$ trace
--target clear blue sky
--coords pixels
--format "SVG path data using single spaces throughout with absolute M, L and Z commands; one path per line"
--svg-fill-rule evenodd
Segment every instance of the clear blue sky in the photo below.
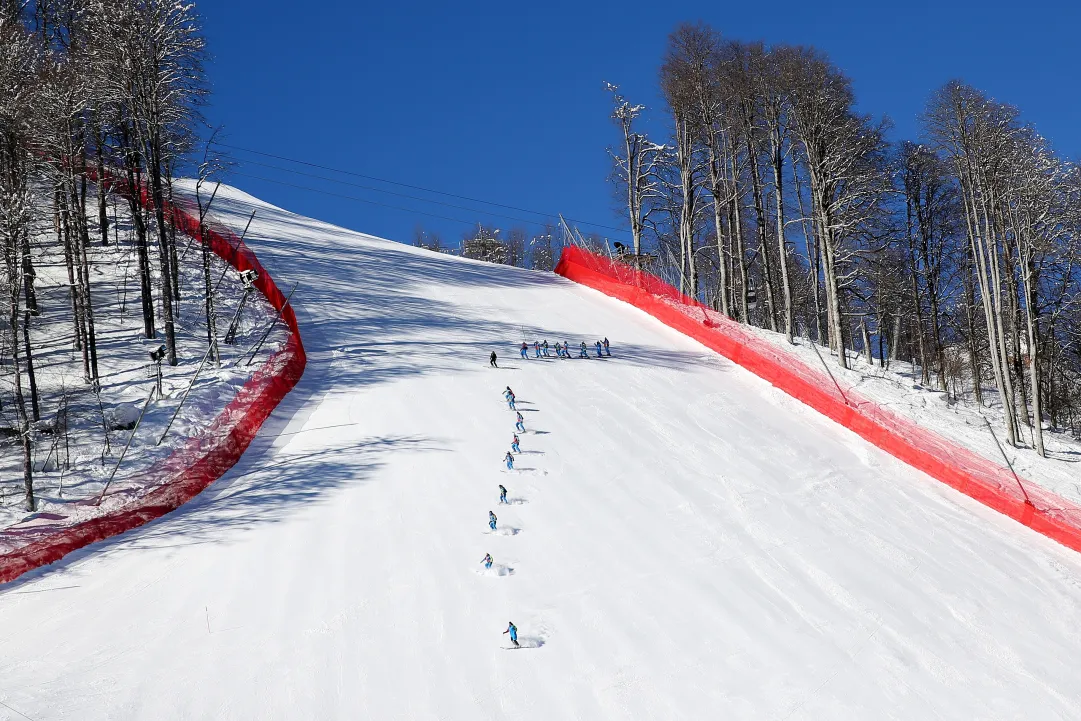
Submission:
M 1080 10 L 1077 2 L 911 1 L 635 2 L 605 4 L 585 2 L 379 2 L 324 0 L 302 7 L 279 0 L 200 0 L 212 57 L 207 69 L 213 93 L 206 115 L 231 144 L 408 184 L 613 226 L 620 225 L 606 178 L 610 165 L 604 148 L 616 140 L 602 81 L 620 84 L 629 98 L 649 105 L 656 128 L 663 126 L 655 76 L 668 34 L 679 21 L 705 20 L 730 38 L 814 45 L 826 51 L 853 79 L 862 111 L 893 118 L 896 139 L 915 136 L 916 118 L 931 90 L 957 76 L 1016 106 L 1068 157 L 1081 156 L 1081 98 L 1078 93 Z M 504 229 L 526 223 L 317 180 L 244 162 L 228 180 L 273 204 L 351 228 L 409 242 L 418 222 L 456 244 L 465 224 L 323 195 L 248 177 L 259 176 L 469 221 L 484 220 Z M 539 221 L 538 216 L 440 196 L 426 196 L 450 203 Z M 418 196 L 417 191 L 356 178 L 349 181 Z M 234 159 L 286 164 L 237 151 Z

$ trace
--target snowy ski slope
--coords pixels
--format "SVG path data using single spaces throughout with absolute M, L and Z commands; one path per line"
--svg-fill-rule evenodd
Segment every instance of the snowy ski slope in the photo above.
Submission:
M 216 202 L 218 219 L 241 228 L 253 204 L 260 207 L 248 239 L 283 288 L 302 281 L 294 299 L 310 359 L 307 374 L 238 466 L 193 503 L 170 516 L 0 589 L 0 719 L 539 719 L 1081 719 L 1081 558 L 894 460 L 641 312 L 557 277 L 440 256 L 302 219 L 231 190 Z M 522 339 L 612 341 L 612 359 L 520 361 L 513 346 Z M 527 428 L 514 472 L 502 469 L 514 422 L 500 395 L 509 383 L 521 401 Z M 524 649 L 507 651 L 506 622 L 516 623 Z M 488 533 L 487 511 L 497 512 L 501 533 Z M 499 483 L 508 487 L 512 505 L 497 506 Z M 488 551 L 498 564 L 487 574 L 479 561 Z M 500 371 L 486 366 L 492 348 L 500 352 Z

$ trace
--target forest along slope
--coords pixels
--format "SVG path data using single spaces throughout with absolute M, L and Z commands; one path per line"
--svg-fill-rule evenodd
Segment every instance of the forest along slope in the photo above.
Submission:
M 257 207 L 249 242 L 283 289 L 300 282 L 294 298 L 310 360 L 306 375 L 238 466 L 187 507 L 138 531 L 92 547 L 0 591 L 0 719 L 408 718 L 417 719 L 682 719 L 727 716 L 744 719 L 1059 719 L 1081 717 L 1076 661 L 1081 648 L 1081 558 L 898 462 L 744 371 L 630 307 L 552 275 L 463 261 L 344 231 L 222 190 L 215 219 L 239 228 Z M 612 358 L 521 360 L 514 348 L 522 339 L 592 343 L 607 336 Z M 501 397 L 512 386 L 526 426 L 512 472 L 503 466 L 516 418 Z M 518 628 L 518 651 L 502 633 L 510 621 Z M 498 484 L 507 487 L 509 504 L 498 504 Z M 499 354 L 499 370 L 487 366 L 492 349 Z
M 179 364 L 153 363 L 150 354 L 166 344 L 160 318 L 157 336 L 146 339 L 141 311 L 139 267 L 131 217 L 124 200 L 113 193 L 105 199 L 112 211 L 107 244 L 86 241 L 86 273 L 79 272 L 79 288 L 85 281 L 95 323 L 93 356 L 74 347 L 74 315 L 63 242 L 50 227 L 33 235 L 35 290 L 39 312 L 30 323 L 39 417 L 31 426 L 35 512 L 26 511 L 23 459 L 12 372 L 0 376 L 0 532 L 17 525 L 50 532 L 113 511 L 155 487 L 162 479 L 152 471 L 194 435 L 203 434 L 252 374 L 289 336 L 283 323 L 274 324 L 275 310 L 258 292 L 250 294 L 239 316 L 235 314 L 245 291 L 239 274 L 214 254 L 207 256 L 215 291 L 220 363 L 207 357 L 204 279 L 199 243 L 181 235 L 177 278 L 181 292 L 173 306 Z M 30 543 L 30 536 L 0 533 L 0 554 Z M 34 416 L 23 348 L 20 344 L 28 416 Z M 1 355 L 10 362 L 10 328 L 0 335 Z M 231 343 L 223 341 L 235 315 L 236 327 Z M 272 328 L 264 344 L 257 346 L 266 329 Z M 159 366 L 163 376 L 160 389 L 155 381 Z M 89 382 L 95 367 L 97 386 Z M 151 296 L 161 302 L 157 286 Z

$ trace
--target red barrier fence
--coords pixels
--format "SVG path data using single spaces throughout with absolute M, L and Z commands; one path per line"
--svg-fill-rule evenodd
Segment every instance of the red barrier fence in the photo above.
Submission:
M 564 249 L 555 273 L 633 305 L 701 343 L 766 380 L 789 395 L 848 428 L 890 454 L 993 509 L 1074 550 L 1081 551 L 1081 507 L 1023 479 L 1018 480 L 1009 470 L 849 390 L 843 391 L 823 373 L 802 363 L 797 357 L 757 337 L 736 322 L 686 296 L 653 275 L 573 246 Z
M 281 291 L 253 254 L 234 233 L 224 228 L 206 228 L 205 237 L 211 250 L 237 270 L 255 269 L 259 275 L 254 285 L 280 313 L 290 332 L 284 346 L 270 357 L 239 390 L 232 400 L 203 433 L 189 439 L 163 462 L 139 477 L 139 491 L 128 489 L 107 494 L 101 505 L 102 514 L 80 522 L 65 524 L 62 517 L 46 523 L 38 521 L 14 526 L 0 533 L 0 540 L 17 548 L 0 556 L 0 583 L 6 583 L 31 570 L 54 562 L 76 549 L 135 528 L 164 515 L 186 503 L 219 478 L 239 460 L 268 416 L 300 379 L 307 362 L 294 311 Z M 180 231 L 198 238 L 199 224 L 197 216 L 170 202 L 166 207 L 167 215 Z M 149 205 L 144 191 L 139 198 L 144 205 Z M 85 501 L 81 503 L 85 511 L 91 502 Z

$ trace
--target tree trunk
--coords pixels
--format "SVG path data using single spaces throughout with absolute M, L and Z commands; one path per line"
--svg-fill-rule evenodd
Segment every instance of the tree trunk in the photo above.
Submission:
M 728 280 L 726 256 L 724 241 L 723 217 L 725 204 L 723 196 L 720 161 L 717 156 L 716 137 L 711 137 L 709 145 L 709 156 L 710 188 L 713 201 L 713 207 L 714 229 L 718 255 L 718 298 L 720 305 L 720 311 L 727 317 L 731 317 L 728 292 Z
M 138 199 L 142 191 L 142 177 L 137 173 L 138 157 L 135 153 L 129 153 L 126 170 L 130 191 L 129 204 L 135 235 L 138 271 L 140 281 L 141 303 L 143 317 L 144 335 L 147 339 L 156 337 L 154 301 L 148 246 L 147 228 L 140 203 Z
M 793 328 L 793 302 L 789 274 L 783 196 L 783 164 L 784 160 L 783 145 L 779 132 L 776 128 L 771 134 L 774 184 L 776 235 L 778 246 L 779 258 L 784 306 L 784 323 L 786 338 L 789 343 L 794 343 Z
M 762 185 L 758 160 L 752 141 L 748 134 L 747 142 L 752 184 L 752 194 L 755 213 L 756 231 L 758 238 L 758 247 L 762 265 L 768 310 L 767 316 L 768 326 L 771 331 L 777 332 L 776 306 L 773 289 L 771 264 L 767 248 L 766 231 L 766 222 L 764 206 Z
M 9 299 L 9 320 L 13 367 L 13 387 L 16 412 L 22 448 L 23 480 L 24 484 L 24 509 L 31 512 L 36 511 L 36 502 L 33 481 L 33 469 L 29 419 L 27 414 L 24 393 L 23 394 L 19 356 L 19 284 L 10 278 Z
M 734 147 L 729 147 L 729 158 L 733 192 L 731 193 L 729 207 L 729 226 L 732 230 L 733 252 L 734 258 L 738 265 L 740 280 L 740 289 L 739 320 L 744 324 L 748 323 L 748 276 L 746 258 L 744 251 L 739 184 L 736 162 L 736 155 Z
M 175 254 L 175 248 L 171 253 L 164 208 L 164 190 L 161 169 L 160 148 L 155 143 L 151 148 L 151 156 L 149 165 L 152 196 L 158 228 L 160 255 L 163 309 L 168 364 L 175 367 L 178 363 L 173 308 L 172 272 L 170 260 Z
M 1027 242 L 1018 244 L 1026 249 L 1021 255 L 1025 296 L 1025 309 L 1029 365 L 1033 416 L 1032 429 L 1034 445 L 1037 452 L 1041 457 L 1046 457 L 1042 428 L 1041 383 L 1039 357 L 1039 319 L 1037 315 L 1038 302 L 1035 266 L 1033 262 L 1031 244 Z

